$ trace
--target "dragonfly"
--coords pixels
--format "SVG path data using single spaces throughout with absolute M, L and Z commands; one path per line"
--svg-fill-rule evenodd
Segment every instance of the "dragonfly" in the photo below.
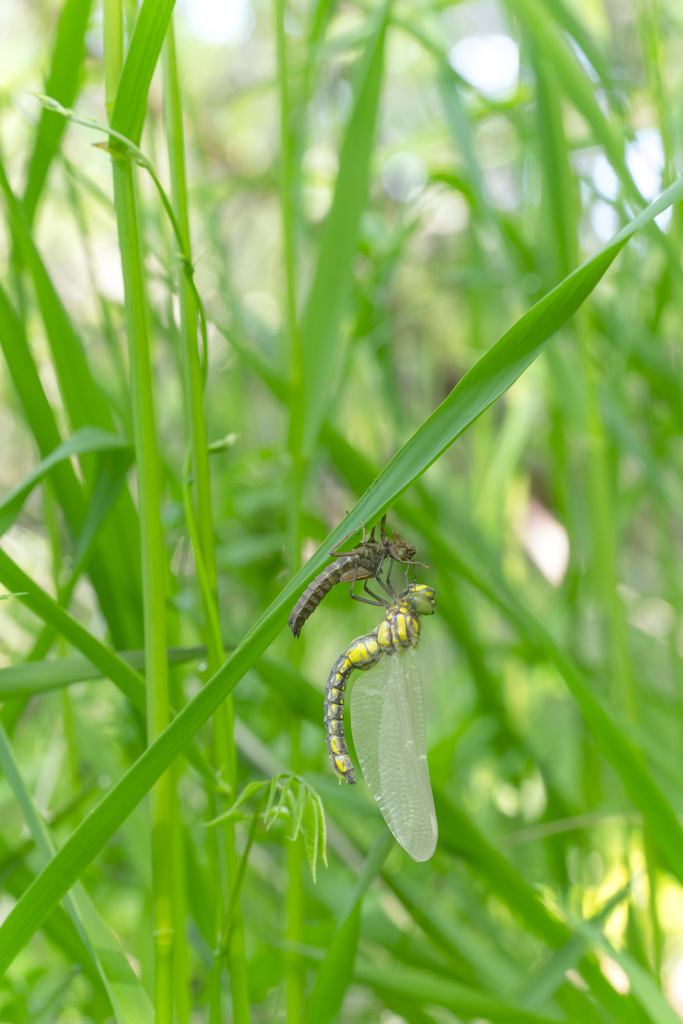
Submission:
M 427 760 L 423 689 L 415 650 L 421 635 L 421 616 L 433 614 L 436 607 L 436 593 L 430 586 L 412 582 L 399 596 L 380 580 L 380 584 L 391 594 L 392 600 L 378 599 L 386 608 L 385 618 L 373 631 L 356 638 L 339 657 L 331 669 L 326 685 L 324 724 L 332 766 L 336 774 L 350 784 L 356 782 L 354 766 L 349 755 L 344 730 L 344 706 L 346 686 L 353 671 L 369 672 L 366 677 L 356 679 L 351 694 L 351 721 L 354 741 L 361 772 L 392 834 L 415 861 L 425 861 L 431 857 L 436 846 L 438 830 Z
M 356 600 L 368 602 L 366 598 L 354 594 L 354 587 L 357 581 L 379 576 L 384 562 L 387 558 L 407 566 L 415 566 L 424 564 L 413 560 L 418 550 L 396 532 L 388 533 L 385 526 L 386 514 L 381 521 L 380 540 L 375 540 L 375 526 L 367 538 L 365 525 L 361 524 L 363 533 L 362 542 L 349 551 L 331 550 L 330 555 L 336 559 L 318 574 L 301 595 L 290 615 L 288 623 L 295 638 L 299 637 L 304 624 L 335 584 L 351 581 L 351 597 Z M 355 530 L 340 541 L 340 546 Z M 367 603 L 378 603 L 374 600 Z

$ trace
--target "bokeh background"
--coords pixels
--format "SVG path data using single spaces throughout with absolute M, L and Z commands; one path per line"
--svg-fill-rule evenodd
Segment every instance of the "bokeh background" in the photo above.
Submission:
M 566 674 L 577 673 L 600 700 L 676 813 L 683 812 L 683 633 L 681 627 L 682 221 L 675 205 L 629 243 L 590 298 L 512 388 L 409 489 L 388 522 L 416 544 L 440 603 L 421 644 L 431 770 L 442 836 L 432 861 L 417 866 L 393 843 L 364 786 L 339 787 L 329 768 L 322 727 L 322 693 L 330 666 L 353 637 L 377 625 L 377 613 L 336 588 L 296 640 L 285 629 L 234 690 L 237 789 L 291 769 L 320 795 L 326 813 L 328 863 L 312 878 L 302 837 L 290 842 L 291 817 L 249 835 L 249 819 L 234 824 L 235 861 L 228 863 L 206 822 L 215 812 L 216 791 L 184 760 L 177 766 L 176 922 L 181 932 L 173 978 L 176 1021 L 407 1022 L 487 1021 L 668 1022 L 683 1018 L 683 890 L 567 687 Z M 683 27 L 679 5 L 665 0 L 394 3 L 389 11 L 369 169 L 348 267 L 339 248 L 344 300 L 320 344 L 331 352 L 322 428 L 302 450 L 293 444 L 298 420 L 287 386 L 294 373 L 291 286 L 299 318 L 312 285 L 370 43 L 381 11 L 375 2 L 184 1 L 174 10 L 195 283 L 208 319 L 205 397 L 221 634 L 228 650 L 235 645 L 391 458 L 472 366 L 520 316 L 658 195 L 682 171 Z M 0 485 L 8 495 L 46 455 L 38 401 L 28 405 L 10 358 L 22 336 L 61 440 L 91 423 L 78 369 L 59 368 L 39 292 L 18 247 L 11 193 L 22 203 L 29 229 L 117 435 L 131 438 L 132 414 L 120 249 L 104 134 L 71 123 L 39 173 L 33 150 L 60 32 L 71 32 L 76 75 L 71 96 L 56 96 L 84 118 L 106 123 L 101 5 L 3 0 L 0 16 L 0 154 L 7 178 L 0 222 L 5 356 L 0 365 Z M 24 783 L 59 846 L 145 747 L 141 717 L 112 685 L 88 676 L 73 647 L 18 598 L 0 602 L 0 714 Z M 169 646 L 183 650 L 170 680 L 177 708 L 207 679 L 205 616 L 182 496 L 188 438 L 179 321 L 177 244 L 148 174 L 137 171 L 160 453 Z M 108 600 L 79 560 L 84 531 L 73 527 L 52 477 L 45 477 L 4 527 L 3 551 L 95 637 L 121 651 L 143 648 L 135 469 L 105 527 L 111 539 Z M 110 999 L 62 910 L 27 944 L 0 985 L 1 1021 L 114 1020 Z M 81 881 L 151 997 L 154 968 L 149 806 L 143 802 L 86 870 Z M 43 864 L 7 775 L 0 777 L 0 914 L 5 915 Z M 214 955 L 236 865 L 244 855 L 240 931 L 251 1010 L 235 1001 L 233 969 Z M 155 74 L 140 148 L 170 187 L 163 114 L 168 84 Z M 68 463 L 91 501 L 94 493 L 86 456 Z M 208 725 L 196 737 L 208 758 L 214 742 Z M 139 1005 L 116 1020 L 151 1019 Z M 128 2 L 123 19 L 129 36 L 137 13 Z M 76 12 L 85 28 L 81 67 Z

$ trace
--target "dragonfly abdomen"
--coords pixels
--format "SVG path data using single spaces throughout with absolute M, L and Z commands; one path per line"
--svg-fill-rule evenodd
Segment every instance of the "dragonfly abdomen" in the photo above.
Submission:
M 358 638 L 352 642 L 337 660 L 332 668 L 326 685 L 324 721 L 327 744 L 333 768 L 336 774 L 350 784 L 355 783 L 354 768 L 348 753 L 344 730 L 344 702 L 346 686 L 351 673 L 355 670 L 366 670 L 378 662 L 384 651 L 377 638 L 377 630 Z
M 350 557 L 337 560 L 322 570 L 308 586 L 296 604 L 290 615 L 288 622 L 294 636 L 299 637 L 303 625 L 334 585 L 340 582 L 345 571 L 353 566 L 353 561 Z

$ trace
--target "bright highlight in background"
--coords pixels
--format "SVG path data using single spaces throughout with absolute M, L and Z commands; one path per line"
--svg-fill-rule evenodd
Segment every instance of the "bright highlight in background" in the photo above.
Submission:
M 408 202 L 414 200 L 422 191 L 426 183 L 428 175 L 426 164 L 419 155 L 408 152 L 398 152 L 388 157 L 382 168 L 381 175 L 383 187 L 390 197 L 401 202 Z
M 664 167 L 664 154 L 662 142 L 659 131 L 655 129 L 642 129 L 636 133 L 636 140 L 626 146 L 626 161 L 630 172 L 638 189 L 648 202 L 653 200 L 660 192 L 662 183 L 662 174 Z
M 539 502 L 532 498 L 520 531 L 523 545 L 528 555 L 548 581 L 554 586 L 560 586 L 568 567 L 570 552 L 569 539 L 565 528 Z
M 469 36 L 457 43 L 449 52 L 449 63 L 467 82 L 484 95 L 491 99 L 502 100 L 511 97 L 517 89 L 519 74 L 519 49 L 517 43 L 509 36 L 499 33 L 485 35 Z
M 178 6 L 184 18 L 190 33 L 198 40 L 206 45 L 243 44 L 251 36 L 255 21 L 254 14 L 249 0 L 230 0 L 226 3 L 219 0 L 181 0 Z

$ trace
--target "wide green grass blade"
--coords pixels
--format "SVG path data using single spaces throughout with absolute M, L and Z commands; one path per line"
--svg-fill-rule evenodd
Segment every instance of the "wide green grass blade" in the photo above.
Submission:
M 97 968 L 111 1000 L 118 1024 L 152 1024 L 153 1012 L 149 997 L 116 939 L 97 911 L 89 895 L 81 883 L 77 883 L 73 890 L 65 899 L 65 905 L 82 940 Z M 35 806 L 25 785 L 18 767 L 7 735 L 0 724 L 0 765 L 20 807 L 43 862 L 48 862 L 56 851 L 56 846 L 45 822 Z
M 318 971 L 315 984 L 307 1004 L 304 1024 L 329 1024 L 338 1019 L 344 996 L 352 978 L 360 933 L 361 906 L 359 902 L 333 937 L 328 947 L 325 959 Z
M 599 282 L 619 252 L 634 233 L 648 225 L 663 210 L 683 197 L 683 178 L 679 178 L 654 202 L 615 235 L 602 249 L 566 278 L 535 305 L 487 352 L 457 384 L 446 399 L 422 425 L 387 465 L 373 485 L 359 501 L 352 512 L 331 536 L 332 540 L 342 539 L 343 531 L 363 522 L 371 522 L 391 505 L 470 425 L 482 413 L 510 387 L 544 349 L 556 332 L 577 310 Z
M 42 457 L 47 458 L 62 442 L 56 419 L 46 395 L 30 351 L 23 325 L 4 290 L 0 284 L 0 343 L 18 396 Z M 53 475 L 55 489 L 70 526 L 75 533 L 80 528 L 84 515 L 84 501 L 80 485 L 73 469 L 69 463 L 56 466 Z
M 613 108 L 619 108 L 621 101 L 615 90 L 609 65 L 594 38 L 583 26 L 581 22 L 572 9 L 565 4 L 564 0 L 547 0 L 546 6 L 554 18 L 557 24 L 568 36 L 573 39 L 600 77 L 601 84 L 607 93 Z
M 452 919 L 446 910 L 429 899 L 424 889 L 403 873 L 395 873 L 385 869 L 382 876 L 385 883 L 398 898 L 416 923 L 439 950 L 447 953 L 454 962 L 459 963 L 463 961 L 471 967 L 473 975 L 486 990 L 490 990 L 500 996 L 516 991 L 520 986 L 521 972 L 509 954 L 493 942 L 491 936 L 486 936 L 477 931 L 475 925 Z
M 136 20 L 134 32 L 119 80 L 111 121 L 112 128 L 139 145 L 147 108 L 147 98 L 152 78 L 168 28 L 175 0 L 144 0 Z
M 414 1001 L 419 1005 L 433 1005 L 446 1007 L 463 1020 L 479 1018 L 495 1024 L 556 1024 L 566 1018 L 555 1016 L 551 1017 L 518 1008 L 469 987 L 428 972 L 409 967 L 393 968 L 381 967 L 373 963 L 358 961 L 354 971 L 354 980 L 381 991 L 387 991 L 405 999 Z
M 601 751 L 614 767 L 633 803 L 641 812 L 670 868 L 679 879 L 683 879 L 683 830 L 669 801 L 647 768 L 644 755 L 621 724 L 621 716 L 611 708 L 606 699 L 595 692 L 581 672 L 534 615 L 521 604 L 494 565 L 477 566 L 479 571 L 467 572 L 468 577 L 479 586 L 483 585 L 489 595 L 496 595 L 496 602 L 510 617 L 523 637 L 530 639 L 556 667 L 578 705 Z M 438 551 L 445 563 L 458 564 L 461 555 L 428 529 L 434 552 Z M 461 551 L 467 551 L 466 536 L 461 541 Z M 486 585 L 486 574 L 491 579 L 490 586 Z
M 661 990 L 658 980 L 651 971 L 646 969 L 628 952 L 621 950 L 615 950 L 599 929 L 590 921 L 577 922 L 576 928 L 583 934 L 586 941 L 603 950 L 621 966 L 629 980 L 632 992 L 653 1024 L 677 1024 L 680 1020 L 679 1016 L 667 1001 Z
M 129 664 L 99 641 L 71 616 L 15 563 L 4 550 L 0 549 L 0 582 L 9 589 L 24 594 L 20 599 L 47 624 L 51 626 L 83 654 L 126 695 L 133 705 L 145 713 L 145 684 L 142 678 Z
M 81 966 L 83 974 L 107 1000 L 107 1012 L 109 1012 L 108 998 L 101 978 L 71 920 L 61 906 L 57 906 L 43 924 L 42 933 L 51 945 L 63 955 L 69 958 L 70 962 Z M 23 861 L 15 862 L 11 852 L 6 859 L 3 855 L 3 866 L 0 870 L 0 881 L 4 890 L 17 900 L 28 887 L 36 876 Z
M 683 195 L 683 179 L 679 179 L 603 248 L 540 301 L 486 353 L 456 386 L 448 397 L 395 456 L 350 513 L 244 637 L 224 667 L 195 696 L 75 832 L 0 927 L 0 970 L 8 965 L 47 914 L 176 757 L 284 626 L 293 599 L 328 558 L 328 551 L 362 520 L 370 523 L 413 483 L 485 409 L 510 387 L 591 292 L 630 237 Z M 668 848 L 681 830 L 669 807 L 659 831 Z M 648 773 L 629 761 L 639 786 L 645 785 Z M 672 853 L 677 864 L 683 859 L 683 835 Z
M 533 36 L 544 57 L 552 63 L 567 97 L 592 128 L 597 142 L 602 145 L 607 156 L 629 197 L 639 202 L 643 201 L 627 166 L 625 158 L 625 142 L 621 128 L 611 122 L 603 112 L 596 95 L 595 86 L 555 23 L 547 7 L 536 0 L 519 0 L 513 5 L 515 13 Z
M 81 655 L 8 666 L 0 670 L 0 700 L 5 700 L 20 696 L 33 696 L 78 683 L 97 680 L 105 678 L 103 671 Z M 178 665 L 198 660 L 206 655 L 206 647 L 195 647 L 191 648 L 168 648 L 168 665 Z M 144 669 L 144 651 L 118 651 L 118 656 L 137 671 Z
M 46 458 L 63 443 L 56 419 L 47 397 L 30 351 L 24 327 L 0 284 L 0 343 L 27 422 L 42 457 Z M 135 646 L 135 640 L 141 640 L 139 625 L 135 621 L 134 593 L 126 595 L 127 601 L 120 601 L 117 591 L 110 552 L 99 543 L 93 553 L 89 570 L 103 613 L 106 618 L 115 643 L 119 646 Z M 75 536 L 79 535 L 87 515 L 86 502 L 82 487 L 70 462 L 57 462 L 51 474 L 51 481 L 71 532 Z M 134 544 L 128 551 L 136 552 Z
M 55 466 L 75 456 L 87 454 L 107 452 L 132 452 L 131 444 L 120 437 L 95 427 L 86 427 L 78 431 L 51 451 L 39 464 L 0 504 L 0 536 L 5 533 L 14 522 L 27 498 L 37 484 L 45 478 Z
M 22 207 L 12 191 L 4 168 L 0 161 L 0 186 L 8 206 L 14 243 L 30 270 L 69 418 L 74 428 L 92 424 L 113 432 L 114 422 L 108 403 L 90 371 L 81 342 L 49 276 L 34 242 Z M 138 547 L 135 510 L 130 495 L 124 490 L 117 501 L 117 528 L 106 527 L 94 559 L 94 581 L 100 602 L 117 644 L 135 646 L 141 642 L 138 612 L 141 585 L 136 554 Z M 14 346 L 3 335 L 1 343 L 29 423 L 35 435 L 44 458 L 61 442 L 53 412 L 46 397 L 30 352 L 24 328 L 4 293 L 0 297 L 0 328 L 3 320 L 14 337 Z M 66 483 L 69 467 L 65 464 L 63 469 L 56 470 L 54 479 L 62 485 L 58 494 L 73 533 L 77 534 L 85 514 L 81 499 L 75 496 L 73 469 Z M 119 586 L 111 584 L 111 576 L 120 580 L 124 566 L 127 580 Z M 83 469 L 87 479 L 91 468 L 86 458 Z
M 360 218 L 366 203 L 383 68 L 388 2 L 375 13 L 376 27 L 370 36 L 358 66 L 354 103 L 340 154 L 340 163 L 332 205 L 324 226 L 311 290 L 301 319 L 300 336 L 302 362 L 306 369 L 304 377 L 304 407 L 303 448 L 310 453 L 329 401 L 331 383 L 340 363 L 342 340 L 340 329 L 345 300 L 350 286 L 353 258 L 356 251 Z
M 532 1009 L 541 1008 L 546 1005 L 555 993 L 566 981 L 567 972 L 576 968 L 585 951 L 592 945 L 583 930 L 575 928 L 569 941 L 555 952 L 550 958 L 527 977 L 518 997 L 525 1007 Z M 627 884 L 596 913 L 591 920 L 596 925 L 601 926 L 614 909 L 629 895 L 631 885 Z
M 67 107 L 72 106 L 77 96 L 83 73 L 83 65 L 85 54 L 85 36 L 93 0 L 66 0 L 61 13 L 49 76 L 45 84 L 45 92 Z M 32 155 L 30 160 L 27 183 L 23 198 L 23 204 L 29 224 L 33 221 L 37 205 L 45 183 L 51 162 L 57 152 L 66 127 L 65 121 L 57 115 L 44 109 L 41 114 Z
M 393 844 L 389 831 L 381 834 L 370 851 L 349 900 L 350 907 L 328 946 L 325 957 L 317 973 L 316 980 L 307 1002 L 304 1024 L 329 1024 L 338 1019 L 346 991 L 352 979 L 360 935 L 362 898 L 380 871 Z
M 51 280 L 41 256 L 34 242 L 25 212 L 10 186 L 4 167 L 0 163 L 0 185 L 8 207 L 14 243 L 23 256 L 25 262 L 31 273 L 37 298 L 51 350 L 55 369 L 71 423 L 74 429 L 86 425 L 96 425 L 109 430 L 113 429 L 113 419 L 105 396 L 93 377 L 87 362 L 83 345 L 63 304 Z

